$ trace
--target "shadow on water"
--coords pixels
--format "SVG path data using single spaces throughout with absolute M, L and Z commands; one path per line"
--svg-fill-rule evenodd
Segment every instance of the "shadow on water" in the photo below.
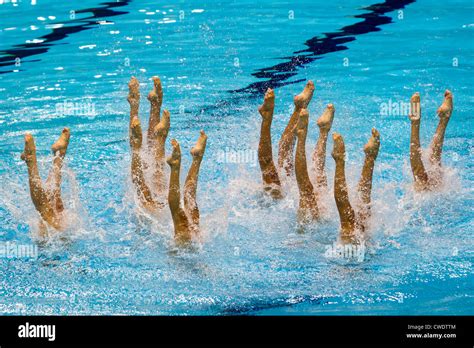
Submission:
M 79 19 L 74 19 L 62 24 L 69 25 L 52 29 L 51 33 L 40 37 L 34 42 L 16 45 L 9 49 L 0 51 L 0 67 L 10 66 L 14 66 L 18 58 L 22 60 L 25 58 L 45 53 L 53 46 L 53 43 L 61 40 L 73 34 L 83 31 L 88 30 L 101 25 L 98 19 L 102 19 L 127 14 L 128 12 L 115 10 L 115 8 L 127 6 L 132 0 L 123 0 L 121 1 L 101 3 L 99 7 L 95 8 L 90 8 L 74 11 L 76 15 L 84 13 L 91 13 L 91 16 Z M 0 71 L 0 74 L 13 72 L 11 69 L 6 71 Z
M 257 78 L 266 80 L 253 83 L 244 88 L 236 90 L 230 91 L 231 93 L 246 92 L 251 94 L 260 96 L 269 88 L 277 88 L 282 86 L 301 82 L 306 80 L 302 79 L 296 81 L 288 82 L 286 81 L 296 75 L 298 68 L 302 68 L 315 60 L 321 59 L 323 55 L 330 53 L 349 49 L 346 44 L 356 40 L 356 36 L 372 32 L 376 32 L 381 30 L 379 26 L 392 23 L 392 18 L 385 15 L 386 13 L 401 9 L 416 0 L 386 0 L 385 2 L 372 5 L 361 9 L 370 12 L 353 16 L 362 20 L 354 24 L 343 27 L 338 32 L 324 33 L 322 37 L 314 37 L 306 41 L 305 44 L 308 48 L 295 52 L 292 56 L 280 58 L 286 61 L 273 66 L 257 70 L 257 71 L 251 75 Z

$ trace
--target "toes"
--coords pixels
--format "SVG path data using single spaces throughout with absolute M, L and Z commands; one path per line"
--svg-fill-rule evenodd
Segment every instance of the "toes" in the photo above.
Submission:
M 153 76 L 152 79 L 154 84 L 154 88 L 158 90 L 159 88 L 160 90 L 162 86 L 161 85 L 161 81 L 159 77 L 157 76 Z
M 412 96 L 410 100 L 413 103 L 419 103 L 420 101 L 420 96 L 419 92 L 415 92 Z
M 130 90 L 134 90 L 138 88 L 139 87 L 139 83 L 137 79 L 133 76 L 132 76 L 130 80 L 128 85 Z
M 372 131 L 372 136 L 376 139 L 378 140 L 380 138 L 380 134 L 376 128 L 372 128 L 371 133 Z
M 270 88 L 268 88 L 265 94 L 265 98 L 264 98 L 265 100 L 268 99 L 274 98 L 274 91 Z

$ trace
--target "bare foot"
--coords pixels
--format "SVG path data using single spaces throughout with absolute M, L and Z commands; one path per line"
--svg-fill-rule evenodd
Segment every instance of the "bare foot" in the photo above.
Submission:
M 418 92 L 417 92 L 415 93 L 414 93 L 410 99 L 410 113 L 409 117 L 411 121 L 419 121 L 421 117 L 420 95 Z
M 197 141 L 195 146 L 190 150 L 191 154 L 194 158 L 199 157 L 197 158 L 201 158 L 203 157 L 206 146 L 207 140 L 207 136 L 203 130 L 200 131 L 200 136 Z
M 307 131 L 309 120 L 309 114 L 307 110 L 303 108 L 300 112 L 299 115 L 298 124 L 297 122 L 296 131 L 297 135 L 303 135 L 307 133 Z
M 153 104 L 158 104 L 162 101 L 163 95 L 162 86 L 159 77 L 155 76 L 152 78 L 154 85 L 153 90 L 149 93 L 147 99 Z
M 173 148 L 171 156 L 168 157 L 167 160 L 168 165 L 173 169 L 173 168 L 178 167 L 180 166 L 181 158 L 181 152 L 179 143 L 175 139 L 171 139 L 171 144 Z
M 452 113 L 453 107 L 453 97 L 452 93 L 448 90 L 446 90 L 444 96 L 444 100 L 442 104 L 438 109 L 437 112 L 440 119 L 449 119 Z
M 139 87 L 139 83 L 138 81 L 133 75 L 128 84 L 129 90 L 128 101 L 131 105 L 135 105 L 139 103 L 140 96 Z
M 67 148 L 69 143 L 70 135 L 70 131 L 67 127 L 63 129 L 61 134 L 57 141 L 52 145 L 51 149 L 54 155 L 55 155 L 59 152 L 59 156 L 64 157 L 66 154 Z
M 24 151 L 21 155 L 21 159 L 28 163 L 36 159 L 36 149 L 34 140 L 33 136 L 29 133 L 25 133 L 24 140 L 25 140 Z
M 274 92 L 272 89 L 268 88 L 265 94 L 263 105 L 259 106 L 258 110 L 263 119 L 271 119 L 273 115 L 274 109 L 274 105 L 275 97 Z
M 130 144 L 132 148 L 132 149 L 137 150 L 141 148 L 142 144 L 142 131 L 140 123 L 138 117 L 134 117 L 131 121 L 130 130 Z
M 330 128 L 331 128 L 334 117 L 335 109 L 333 105 L 334 104 L 328 104 L 322 115 L 318 118 L 317 123 L 317 124 L 322 132 L 323 131 L 329 132 Z
M 155 127 L 154 130 L 154 135 L 166 138 L 168 134 L 170 127 L 170 114 L 168 110 L 164 110 L 160 121 Z
M 315 88 L 314 83 L 310 80 L 309 80 L 306 85 L 302 93 L 294 97 L 294 103 L 296 107 L 303 108 L 307 108 L 312 98 Z
M 332 156 L 336 161 L 345 159 L 345 147 L 343 137 L 338 133 L 333 133 L 333 139 L 334 145 L 333 147 Z
M 364 147 L 364 151 L 367 156 L 370 156 L 375 158 L 377 157 L 380 145 L 380 135 L 378 131 L 374 128 L 372 128 L 372 135 L 365 146 Z

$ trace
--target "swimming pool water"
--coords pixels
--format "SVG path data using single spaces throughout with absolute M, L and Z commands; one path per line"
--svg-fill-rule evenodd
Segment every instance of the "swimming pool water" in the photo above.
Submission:
M 29 196 L 26 167 L 20 158 L 25 130 L 35 135 L 41 174 L 45 177 L 50 165 L 49 147 L 65 125 L 72 129 L 63 189 L 74 224 L 66 233 L 71 242 L 56 240 L 39 248 L 38 259 L 0 258 L 0 313 L 5 314 L 387 314 L 473 314 L 472 112 L 474 11 L 471 1 L 406 1 L 397 7 L 394 1 L 238 1 L 203 3 L 196 1 L 122 1 L 106 3 L 87 0 L 76 3 L 45 1 L 0 1 L 0 242 L 34 244 L 38 218 Z M 260 171 L 255 158 L 261 121 L 256 109 L 263 97 L 261 89 L 275 86 L 276 106 L 272 130 L 274 149 L 292 110 L 292 97 L 312 78 L 317 88 L 310 107 L 310 127 L 307 145 L 309 159 L 318 134 L 315 121 L 327 103 L 335 103 L 336 115 L 332 129 L 345 137 L 347 156 L 346 173 L 353 200 L 363 158 L 362 148 L 374 126 L 380 131 L 382 144 L 374 174 L 371 242 L 365 261 L 348 265 L 326 257 L 325 250 L 337 239 L 339 220 L 331 192 L 326 199 L 326 221 L 299 234 L 296 227 L 297 183 L 287 183 L 285 200 L 273 204 L 260 196 Z M 168 209 L 160 219 L 151 219 L 137 208 L 130 181 L 129 164 L 127 82 L 133 74 L 141 81 L 141 124 L 147 125 L 148 105 L 146 98 L 153 74 L 160 76 L 164 89 L 163 107 L 171 111 L 170 137 L 179 139 L 183 153 L 182 181 L 190 164 L 189 150 L 203 128 L 209 136 L 208 147 L 201 169 L 198 196 L 204 242 L 195 251 L 178 251 L 173 244 L 173 231 Z M 446 183 L 440 192 L 418 195 L 413 192 L 408 152 L 410 126 L 407 116 L 394 108 L 382 113 L 384 105 L 403 105 L 415 91 L 421 92 L 423 112 L 421 142 L 426 149 L 437 124 L 436 110 L 447 87 L 454 93 L 455 109 L 447 130 L 443 155 Z M 335 174 L 329 142 L 326 162 L 330 188 Z M 223 160 L 222 153 L 246 154 L 241 164 Z M 78 110 L 63 110 L 64 103 L 77 103 Z

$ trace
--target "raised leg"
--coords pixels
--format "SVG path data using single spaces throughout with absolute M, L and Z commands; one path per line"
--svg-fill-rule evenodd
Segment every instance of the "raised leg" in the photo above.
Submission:
M 278 165 L 288 177 L 292 174 L 294 165 L 293 164 L 293 153 L 295 141 L 295 137 L 294 130 L 298 120 L 301 109 L 306 109 L 311 101 L 315 88 L 313 83 L 310 79 L 306 85 L 302 93 L 294 97 L 294 102 L 295 108 L 287 126 L 282 134 L 279 142 Z
M 333 104 L 328 104 L 322 115 L 320 117 L 317 122 L 320 132 L 318 140 L 315 148 L 313 154 L 313 158 L 312 158 L 316 174 L 316 183 L 317 187 L 325 189 L 327 188 L 327 178 L 325 170 L 326 150 L 328 135 L 332 125 L 335 110 Z
M 143 170 L 143 163 L 141 158 L 142 134 L 141 126 L 138 117 L 134 117 L 131 122 L 130 131 L 130 144 L 132 152 L 131 169 L 132 181 L 136 189 L 137 195 L 143 207 L 152 212 L 163 207 L 161 203 L 156 202 L 149 187 L 146 182 Z
M 166 110 L 164 110 L 161 119 L 158 124 L 154 127 L 153 133 L 154 141 L 154 146 L 152 149 L 152 153 L 154 161 L 153 183 L 157 193 L 160 196 L 165 194 L 166 187 L 167 183 L 165 176 L 164 168 L 165 160 L 165 146 L 167 137 L 170 127 L 170 113 Z
M 358 222 L 362 231 L 365 231 L 367 227 L 367 220 L 370 218 L 372 181 L 375 162 L 377 157 L 380 145 L 380 134 L 374 127 L 372 130 L 372 136 L 364 147 L 365 158 L 360 180 L 358 186 L 358 193 L 359 197 L 358 208 Z
M 191 153 L 193 160 L 190 168 L 187 175 L 184 187 L 184 204 L 185 210 L 189 217 L 190 217 L 195 229 L 199 228 L 199 220 L 200 216 L 199 211 L 196 200 L 196 195 L 198 180 L 199 171 L 203 156 L 205 151 L 207 139 L 207 135 L 201 130 L 199 139 L 197 141 L 196 145 L 191 149 Z
M 131 124 L 133 119 L 136 117 L 138 118 L 139 114 L 139 106 L 140 98 L 139 83 L 138 81 L 133 75 L 128 84 L 129 90 L 128 98 L 127 99 L 130 105 L 130 112 L 129 129 L 131 129 Z
M 419 133 L 420 129 L 421 113 L 420 98 L 419 93 L 415 93 L 410 100 L 410 113 L 409 117 L 411 121 L 411 128 L 410 151 L 410 161 L 415 183 L 415 189 L 420 190 L 425 190 L 429 188 L 429 179 L 422 160 L 422 154 L 421 150 Z
M 51 149 L 54 156 L 53 160 L 53 164 L 49 174 L 46 182 L 46 186 L 48 189 L 49 198 L 55 210 L 59 213 L 64 210 L 64 206 L 61 195 L 61 185 L 62 175 L 61 173 L 64 160 L 69 142 L 70 136 L 70 132 L 68 128 L 64 128 L 58 140 L 52 145 Z
M 440 181 L 441 177 L 440 178 L 441 172 L 440 174 L 441 160 L 442 150 L 445 134 L 446 129 L 453 110 L 453 98 L 452 93 L 448 90 L 446 90 L 444 96 L 444 100 L 441 106 L 438 108 L 437 113 L 439 117 L 439 122 L 435 133 L 432 140 L 430 148 L 430 161 L 434 170 L 435 180 L 435 184 Z
M 297 139 L 297 144 L 295 162 L 295 169 L 297 182 L 300 194 L 298 217 L 300 223 L 306 223 L 318 220 L 319 218 L 319 211 L 316 197 L 313 186 L 309 178 L 307 167 L 305 143 L 307 135 L 309 114 L 306 109 L 301 109 L 296 129 Z
M 179 143 L 173 138 L 171 142 L 173 148 L 171 156 L 168 157 L 167 162 L 170 167 L 170 177 L 169 186 L 168 201 L 173 221 L 175 232 L 175 239 L 179 244 L 191 242 L 192 238 L 192 232 L 191 225 L 185 212 L 181 205 L 180 184 L 181 153 Z
M 155 145 L 153 140 L 154 138 L 153 133 L 156 126 L 160 121 L 160 112 L 162 104 L 163 96 L 162 86 L 159 77 L 155 76 L 152 78 L 153 82 L 153 90 L 149 93 L 147 98 L 150 103 L 150 111 L 149 124 L 147 136 L 148 144 L 152 149 Z
M 130 145 L 132 152 L 131 169 L 132 181 L 135 186 L 138 198 L 143 207 L 153 212 L 162 207 L 162 205 L 154 201 L 151 191 L 146 183 L 143 171 L 143 162 L 141 156 L 141 151 L 143 139 L 142 130 L 138 116 L 139 102 L 140 96 L 138 79 L 132 77 L 129 83 L 129 90 L 128 101 L 130 105 L 130 112 L 129 135 Z
M 340 238 L 343 243 L 357 243 L 356 236 L 356 225 L 355 214 L 349 200 L 348 192 L 345 175 L 345 148 L 343 139 L 341 135 L 334 132 L 333 137 L 334 145 L 332 155 L 335 161 L 336 166 L 335 170 L 334 191 L 334 195 L 340 218 L 341 225 Z
M 272 196 L 272 197 L 277 199 L 282 197 L 281 186 L 279 176 L 273 161 L 271 131 L 271 126 L 273 117 L 275 96 L 272 89 L 268 89 L 265 95 L 263 104 L 257 109 L 262 117 L 262 120 L 258 153 L 258 157 L 261 170 L 264 187 L 264 191 Z
M 41 177 L 40 177 L 37 165 L 36 150 L 34 139 L 32 135 L 26 132 L 25 137 L 25 142 L 24 151 L 20 157 L 26 162 L 28 170 L 30 193 L 31 198 L 36 209 L 39 213 L 43 220 L 51 226 L 57 229 L 61 229 L 61 222 L 59 217 L 49 199 L 48 193 L 43 187 Z

